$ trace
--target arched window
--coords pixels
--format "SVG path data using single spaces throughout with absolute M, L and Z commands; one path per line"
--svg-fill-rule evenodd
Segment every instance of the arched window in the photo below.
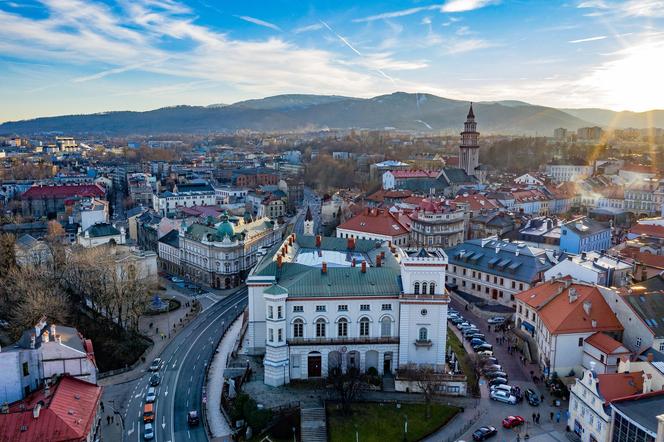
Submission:
M 435 293 L 435 282 L 430 282 L 429 287 L 429 294 L 434 295 Z
M 316 337 L 320 338 L 324 338 L 326 335 L 326 327 L 325 320 L 321 318 L 316 321 Z
M 381 321 L 381 336 L 384 337 L 390 337 L 391 335 L 392 321 L 390 317 L 389 316 L 385 316 Z
M 419 282 L 415 282 L 414 287 L 414 294 L 419 294 L 420 288 L 420 284 Z
M 422 341 L 427 341 L 428 339 L 428 332 L 426 327 L 422 327 L 419 331 L 419 340 Z
M 293 323 L 293 337 L 296 338 L 303 338 L 303 335 L 304 323 L 302 319 L 296 319 Z
M 370 324 L 369 319 L 365 317 L 360 320 L 360 326 L 359 335 L 362 337 L 368 337 L 369 335 Z
M 338 322 L 338 336 L 341 337 L 347 337 L 348 335 L 348 323 L 347 319 L 343 318 L 340 318 Z
M 423 282 L 422 285 L 422 294 L 426 294 L 427 292 L 427 282 Z

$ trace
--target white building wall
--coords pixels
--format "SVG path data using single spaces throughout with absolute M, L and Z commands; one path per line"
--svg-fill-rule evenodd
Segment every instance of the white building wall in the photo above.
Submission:
M 575 280 L 595 284 L 603 283 L 600 277 L 603 273 L 603 272 L 594 271 L 586 267 L 576 264 L 572 261 L 565 259 L 548 270 L 544 272 L 544 280 L 547 281 L 558 278 L 562 276 L 570 276 Z
M 573 334 L 568 334 L 554 335 L 552 348 L 550 349 L 551 353 L 550 359 L 552 363 L 551 372 L 557 372 L 560 377 L 567 376 L 572 369 L 578 374 L 579 369 L 582 365 L 583 359 L 583 341 L 593 333 L 575 333 Z M 580 347 L 579 344 L 579 339 L 582 339 Z
M 393 174 L 389 171 L 384 173 L 382 177 L 383 187 L 384 190 L 394 189 L 396 184 L 395 183 L 395 178 Z
M 600 442 L 609 442 L 610 424 L 610 416 L 604 411 L 603 406 L 604 401 L 599 395 L 597 391 L 597 382 L 590 371 L 586 370 L 583 374 L 581 379 L 577 379 L 575 384 L 570 388 L 571 394 L 569 408 L 569 417 L 568 424 L 571 430 L 575 430 L 575 421 L 582 426 L 581 437 L 581 442 L 590 442 L 591 437 Z
M 640 354 L 645 350 L 655 345 L 653 334 L 647 326 L 618 293 L 608 288 L 604 287 L 598 286 L 600 292 L 624 328 L 623 332 L 622 341 L 623 345 L 631 351 Z

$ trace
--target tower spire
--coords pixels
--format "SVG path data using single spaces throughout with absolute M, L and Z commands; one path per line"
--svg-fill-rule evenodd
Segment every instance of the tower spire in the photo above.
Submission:
M 469 111 L 467 117 L 469 119 L 473 119 L 475 118 L 473 110 L 473 104 L 471 101 Z

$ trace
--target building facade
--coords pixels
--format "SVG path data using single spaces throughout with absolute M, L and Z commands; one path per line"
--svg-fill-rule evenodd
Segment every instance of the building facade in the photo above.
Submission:
M 465 214 L 464 210 L 456 207 L 456 205 L 450 205 L 448 201 L 435 200 L 430 198 L 421 201 L 419 205 L 409 216 L 411 220 L 410 240 L 412 245 L 422 247 L 452 247 L 460 243 L 464 240 L 465 232 Z

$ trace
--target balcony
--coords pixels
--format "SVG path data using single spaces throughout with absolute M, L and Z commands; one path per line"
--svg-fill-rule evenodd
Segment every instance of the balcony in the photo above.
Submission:
M 332 337 L 328 338 L 292 338 L 286 340 L 289 346 L 307 345 L 348 345 L 371 344 L 399 344 L 399 337 Z
M 414 343 L 416 347 L 430 347 L 433 345 L 431 340 L 421 340 L 417 339 Z

